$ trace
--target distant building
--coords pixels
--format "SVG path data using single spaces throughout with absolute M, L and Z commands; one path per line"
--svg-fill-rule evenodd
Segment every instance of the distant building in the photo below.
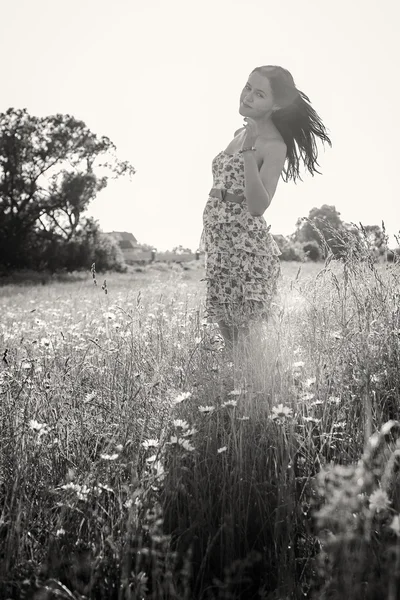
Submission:
M 136 239 L 132 233 L 126 232 L 117 232 L 113 231 L 106 234 L 111 236 L 115 239 L 122 250 L 132 250 L 137 249 L 139 245 Z

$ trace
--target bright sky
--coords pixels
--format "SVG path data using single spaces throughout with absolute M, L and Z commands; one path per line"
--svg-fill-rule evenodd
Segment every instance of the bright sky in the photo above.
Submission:
M 105 231 L 131 231 L 141 243 L 153 244 L 160 252 L 180 244 L 196 250 L 202 229 L 202 214 L 212 183 L 211 160 L 224 149 L 244 122 L 239 112 L 239 95 L 253 67 L 269 64 L 281 65 L 291 72 L 299 89 L 306 93 L 328 129 L 334 146 L 320 152 L 321 175 L 304 175 L 304 182 L 286 184 L 281 180 L 270 208 L 264 214 L 274 233 L 291 234 L 298 217 L 307 216 L 311 208 L 326 203 L 336 205 L 344 221 L 379 225 L 383 219 L 390 234 L 400 231 L 399 170 L 399 69 L 400 45 L 398 33 L 400 10 L 399 0 L 273 0 L 11 0 L 0 0 L 2 74 L 1 113 L 10 107 L 27 108 L 30 113 L 41 116 L 62 112 L 83 120 L 96 134 L 108 136 L 116 145 L 119 158 L 130 161 L 138 171 L 133 178 L 111 182 L 92 204 L 90 211 Z

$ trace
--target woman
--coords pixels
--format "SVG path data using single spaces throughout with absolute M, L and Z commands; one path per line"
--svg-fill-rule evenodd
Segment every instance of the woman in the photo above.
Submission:
M 301 160 L 312 176 L 316 172 L 317 156 L 316 137 L 332 146 L 325 128 L 306 95 L 297 89 L 291 74 L 280 66 L 262 66 L 253 70 L 241 93 L 239 112 L 244 118 L 245 126 L 235 132 L 233 141 L 212 160 L 213 184 L 203 214 L 203 230 L 200 248 L 205 251 L 206 281 L 206 318 L 208 322 L 217 322 L 227 347 L 231 349 L 238 340 L 240 330 L 247 336 L 250 323 L 267 319 L 280 272 L 279 249 L 273 238 L 263 215 L 270 205 L 280 177 L 286 181 L 300 179 L 299 170 Z

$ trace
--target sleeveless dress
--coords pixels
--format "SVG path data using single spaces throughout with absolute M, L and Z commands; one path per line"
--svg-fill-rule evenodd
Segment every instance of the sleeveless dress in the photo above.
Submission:
M 217 322 L 221 320 L 227 324 L 239 327 L 249 325 L 250 321 L 266 320 L 269 316 L 271 302 L 276 292 L 277 280 L 280 274 L 280 251 L 263 216 L 251 216 L 245 198 L 241 204 L 209 196 L 203 212 L 203 230 L 200 242 L 200 250 L 205 252 L 205 275 L 206 287 L 205 318 L 207 322 Z M 212 161 L 213 187 L 244 195 L 245 183 L 243 154 L 235 153 L 231 155 L 222 150 Z

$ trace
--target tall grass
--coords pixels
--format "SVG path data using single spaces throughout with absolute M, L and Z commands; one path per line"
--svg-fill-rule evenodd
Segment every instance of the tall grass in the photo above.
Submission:
M 0 380 L 1 442 L 0 597 L 22 598 L 24 594 L 37 598 L 193 599 L 380 598 L 395 598 L 398 591 L 398 514 L 396 485 L 397 445 L 393 438 L 400 409 L 399 341 L 400 337 L 399 266 L 377 265 L 359 255 L 340 262 L 329 258 L 324 265 L 286 266 L 270 322 L 252 331 L 250 345 L 238 347 L 233 356 L 227 355 L 217 329 L 203 320 L 201 272 L 166 272 L 146 279 L 146 274 L 109 276 L 103 288 L 88 280 L 67 286 L 56 283 L 20 292 L 17 285 L 2 297 L 3 318 L 0 337 L 5 353 Z M 383 565 L 381 553 L 391 557 Z

